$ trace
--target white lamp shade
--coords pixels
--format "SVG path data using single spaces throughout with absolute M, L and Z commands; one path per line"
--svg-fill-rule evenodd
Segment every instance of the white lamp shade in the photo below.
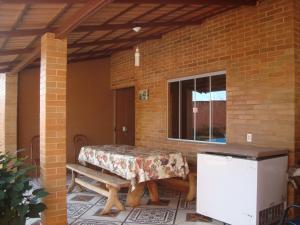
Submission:
M 135 53 L 135 67 L 139 67 L 140 65 L 140 54 L 139 49 L 137 46 Z

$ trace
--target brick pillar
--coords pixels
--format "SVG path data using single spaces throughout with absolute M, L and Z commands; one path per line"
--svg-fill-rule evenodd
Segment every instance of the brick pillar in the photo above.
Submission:
M 43 224 L 60 225 L 67 224 L 66 195 L 66 108 L 66 77 L 67 55 L 67 40 L 55 39 L 55 35 L 51 33 L 46 33 L 41 40 L 41 59 L 40 82 L 40 155 L 41 179 L 44 187 L 50 194 L 44 201 L 48 208 L 43 214 L 42 218 Z
M 18 75 L 3 74 L 3 72 L 0 76 L 0 152 L 4 153 L 9 152 L 15 155 L 17 148 L 17 95 Z

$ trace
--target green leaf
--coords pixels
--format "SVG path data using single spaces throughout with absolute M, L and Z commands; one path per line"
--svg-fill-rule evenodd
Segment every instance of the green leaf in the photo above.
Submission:
M 0 201 L 4 199 L 6 195 L 4 191 L 0 190 Z
M 22 191 L 24 187 L 24 184 L 22 183 L 18 183 L 14 185 L 13 189 L 16 191 Z
M 39 213 L 43 211 L 47 208 L 45 204 L 43 203 L 40 203 L 36 204 L 29 204 L 29 211 L 26 216 L 32 218 L 38 218 L 40 217 Z
M 11 199 L 11 204 L 9 204 L 13 207 L 17 207 L 22 200 L 23 199 L 16 196 L 12 198 Z
M 27 213 L 29 209 L 29 205 L 20 205 L 16 207 L 18 212 L 20 216 L 24 217 Z
M 37 197 L 41 198 L 47 196 L 48 194 L 48 192 L 47 192 L 42 188 L 38 189 L 36 189 L 31 193 Z

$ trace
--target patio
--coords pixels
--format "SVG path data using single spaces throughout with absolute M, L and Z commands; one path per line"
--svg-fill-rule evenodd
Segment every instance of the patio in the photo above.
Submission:
M 229 156 L 235 159 L 247 159 L 251 168 L 263 168 L 256 165 L 273 158 L 285 158 L 272 164 L 273 168 L 265 171 L 277 171 L 277 178 L 286 176 L 286 168 L 300 165 L 300 1 L 294 0 L 87 0 L 0 0 L 0 153 L 16 154 L 19 158 L 28 157 L 27 162 L 38 167 L 33 176 L 40 178 L 40 184 L 50 193 L 44 200 L 48 208 L 42 214 L 41 223 L 46 225 L 79 224 L 119 224 L 125 225 L 144 224 L 179 225 L 206 224 L 196 212 L 195 197 L 200 195 L 199 186 L 204 187 L 206 183 L 196 186 L 200 168 L 206 164 L 197 164 L 198 157 L 204 152 L 213 155 Z M 103 181 L 103 189 L 89 186 L 98 192 L 67 193 L 66 183 L 69 179 L 66 165 L 79 163 L 80 153 L 88 146 L 97 146 L 95 152 L 85 152 L 83 158 L 93 170 L 111 172 Z M 239 191 L 261 185 L 257 177 L 236 182 L 239 170 L 228 166 L 217 169 L 211 168 L 206 171 L 218 171 L 214 175 L 222 174 L 222 185 L 211 184 L 223 194 L 218 196 L 210 206 L 217 206 L 223 195 L 229 205 L 214 211 L 238 210 L 234 189 L 241 199 L 246 196 Z M 113 174 L 118 176 L 130 188 L 141 187 L 127 195 L 124 189 L 118 195 L 124 204 L 125 196 L 133 196 L 142 190 L 141 204 L 121 212 L 114 210 L 109 216 L 100 216 L 99 212 L 105 199 L 101 192 L 118 203 L 115 193 L 119 190 L 120 186 Z M 268 220 L 268 215 L 283 209 L 283 204 L 299 203 L 299 194 L 283 182 L 270 194 L 279 193 L 281 200 L 271 204 L 264 202 L 259 213 L 240 213 L 249 220 L 261 216 Z M 270 187 L 267 181 L 266 188 L 261 188 L 249 202 L 256 199 Z M 264 174 L 263 182 L 275 174 Z M 73 180 L 88 186 L 74 175 Z M 114 151 L 120 146 L 126 146 L 124 151 Z M 114 146 L 101 152 L 101 146 Z M 149 198 L 159 204 L 149 205 Z M 237 162 L 241 168 L 249 164 Z M 130 152 L 127 146 L 136 146 Z M 32 219 L 29 224 L 41 222 Z M 216 220 L 212 224 L 223 224 Z
M 76 225 L 85 225 L 89 224 L 102 225 L 118 225 L 153 224 L 157 225 L 161 224 L 166 225 L 207 225 L 212 224 L 219 225 L 223 225 L 223 223 L 217 221 L 205 222 L 205 217 L 201 217 L 195 213 L 196 207 L 195 201 L 189 202 L 185 201 L 186 196 L 182 193 L 164 188 L 160 187 L 159 190 L 159 194 L 161 197 L 161 205 L 151 205 L 149 202 L 149 193 L 145 192 L 140 206 L 135 208 L 126 207 L 126 210 L 121 212 L 114 210 L 109 214 L 104 216 L 100 215 L 100 213 L 106 201 L 106 197 L 100 195 L 91 191 L 85 191 L 81 192 L 77 190 L 67 196 L 68 218 L 68 223 Z M 122 202 L 125 204 L 127 190 L 123 189 L 119 195 Z M 25 225 L 35 225 L 39 224 L 40 219 L 29 219 Z M 38 186 L 35 182 L 35 187 L 39 187 Z

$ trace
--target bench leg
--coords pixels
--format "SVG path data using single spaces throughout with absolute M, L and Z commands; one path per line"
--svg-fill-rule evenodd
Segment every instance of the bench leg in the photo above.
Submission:
M 74 171 L 72 169 L 72 173 L 71 182 L 68 188 L 67 192 L 70 193 L 74 190 L 75 184 L 75 180 L 76 176 Z
M 71 182 L 68 188 L 67 193 L 71 193 L 74 189 L 76 184 L 75 179 L 77 177 L 77 173 L 73 171 L 72 172 Z M 84 188 L 78 184 L 77 185 L 77 186 L 79 190 L 79 192 L 85 191 L 84 190 Z
M 144 193 L 144 191 L 145 183 L 140 183 L 136 184 L 134 192 L 133 190 L 132 192 L 130 187 L 128 193 L 127 195 L 126 204 L 127 205 L 131 207 L 135 207 L 140 205 L 140 201 Z
M 196 195 L 196 173 L 189 173 L 188 175 L 189 185 L 189 189 L 186 199 L 186 201 L 191 201 L 195 199 Z
M 102 209 L 101 215 L 103 215 L 108 214 L 111 210 L 114 205 L 118 210 L 122 211 L 125 210 L 124 206 L 123 206 L 118 197 L 118 193 L 119 189 L 116 188 L 109 185 L 106 185 L 106 186 L 109 191 L 108 198 L 103 210 Z

